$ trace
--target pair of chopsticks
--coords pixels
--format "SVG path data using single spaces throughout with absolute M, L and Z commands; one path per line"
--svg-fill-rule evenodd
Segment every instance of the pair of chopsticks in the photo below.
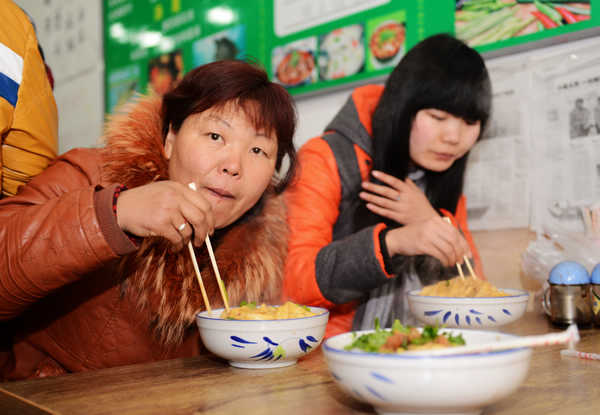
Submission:
M 583 219 L 586 233 L 593 237 L 600 237 L 600 202 L 594 206 L 587 207 L 587 206 L 581 208 L 581 212 Z
M 208 235 L 206 235 L 205 242 L 211 261 L 212 266 L 215 273 L 220 292 L 226 311 L 229 312 L 229 307 L 227 297 L 225 293 L 224 286 L 216 262 L 211 242 Z M 191 241 L 188 241 L 188 250 L 193 263 L 194 269 L 198 280 L 205 305 L 208 312 L 211 313 L 212 311 L 203 282 L 197 261 L 194 249 Z M 192 182 L 187 186 L 196 192 L 196 185 Z
M 574 357 L 586 360 L 600 360 L 600 354 L 594 353 L 583 352 L 572 349 L 564 349 L 560 351 L 560 355 L 562 356 L 569 357 Z
M 411 354 L 426 354 L 430 356 L 460 355 L 482 353 L 528 347 L 538 347 L 555 345 L 560 344 L 568 344 L 571 349 L 580 339 L 579 333 L 576 325 L 572 323 L 564 332 L 517 337 L 505 340 L 489 343 L 450 347 L 441 349 L 435 349 L 419 351 L 420 350 L 410 351 Z
M 472 278 L 477 279 L 477 277 L 467 256 L 465 255 L 463 258 Z M 460 276 L 464 281 L 465 277 L 460 263 L 457 262 L 456 265 Z M 444 215 L 443 220 L 452 225 L 451 219 Z

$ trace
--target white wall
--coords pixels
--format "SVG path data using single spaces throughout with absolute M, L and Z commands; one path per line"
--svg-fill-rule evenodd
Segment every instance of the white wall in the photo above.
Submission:
M 59 114 L 59 152 L 62 153 L 74 147 L 91 147 L 96 145 L 101 134 L 104 118 L 104 92 L 103 79 L 104 73 L 102 27 L 102 0 L 13 0 L 34 19 L 39 42 L 43 48 L 46 60 L 52 71 L 55 82 L 54 92 Z
M 333 92 L 304 98 L 300 97 L 296 99 L 296 104 L 299 117 L 295 139 L 296 146 L 299 147 L 309 139 L 321 134 L 324 129 L 347 100 L 353 88 L 347 88 Z

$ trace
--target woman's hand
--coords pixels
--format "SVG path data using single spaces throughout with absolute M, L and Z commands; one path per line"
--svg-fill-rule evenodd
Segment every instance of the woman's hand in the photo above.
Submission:
M 122 230 L 140 237 L 155 236 L 161 236 L 173 243 L 175 251 L 181 250 L 194 235 L 193 245 L 199 246 L 203 243 L 207 234 L 212 234 L 214 227 L 214 219 L 211 205 L 198 193 L 179 183 L 172 181 L 160 181 L 123 191 L 117 201 L 117 221 Z
M 416 184 L 408 178 L 404 181 L 392 176 L 379 171 L 372 171 L 373 176 L 386 185 L 380 185 L 370 182 L 363 182 L 362 186 L 366 191 L 359 194 L 360 198 L 367 202 L 366 207 L 371 211 L 378 215 L 395 221 L 400 224 L 405 225 L 412 223 L 421 222 L 434 217 L 440 217 L 431 205 L 426 196 Z
M 399 254 L 412 256 L 425 254 L 432 256 L 440 260 L 445 267 L 453 266 L 457 263 L 463 263 L 464 256 L 470 257 L 471 255 L 469 246 L 466 240 L 454 226 L 443 220 L 440 216 L 437 215 L 422 222 L 413 223 L 397 228 L 390 230 L 385 236 L 389 255 L 391 256 Z

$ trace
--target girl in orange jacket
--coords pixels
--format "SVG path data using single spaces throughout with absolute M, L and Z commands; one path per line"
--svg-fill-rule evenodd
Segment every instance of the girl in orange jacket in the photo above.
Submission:
M 485 63 L 477 52 L 451 36 L 441 34 L 425 39 L 410 50 L 392 72 L 384 87 L 372 85 L 357 88 L 321 136 L 308 141 L 299 151 L 299 174 L 293 186 L 286 193 L 290 231 L 284 288 L 286 297 L 298 303 L 323 306 L 332 309 L 326 335 L 330 336 L 344 331 L 372 328 L 376 317 L 385 328 L 397 317 L 407 324 L 412 323 L 405 299 L 408 290 L 454 276 L 455 264 L 462 263 L 465 255 L 474 257 L 478 276 L 482 274 L 479 258 L 467 227 L 465 197 L 461 194 L 468 152 L 481 136 L 490 113 L 491 101 L 491 86 Z M 451 217 L 453 225 L 444 221 L 443 216 Z

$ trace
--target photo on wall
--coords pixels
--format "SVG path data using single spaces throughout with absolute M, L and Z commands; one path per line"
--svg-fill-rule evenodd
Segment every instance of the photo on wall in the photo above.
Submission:
M 363 71 L 365 62 L 364 27 L 361 23 L 348 26 L 336 29 L 323 35 L 319 36 L 319 49 L 318 60 L 319 76 L 321 80 L 331 80 L 343 78 L 351 76 Z
M 242 59 L 246 54 L 245 25 L 239 25 L 200 39 L 194 42 L 192 46 L 193 62 L 194 66 L 198 66 L 219 60 L 232 59 Z
M 108 83 L 107 87 L 108 91 L 108 108 L 112 111 L 131 99 L 139 88 L 139 83 L 140 73 L 139 66 L 135 65 L 131 65 L 113 71 L 108 79 Z
M 272 70 L 274 80 L 287 88 L 290 88 L 307 85 L 316 82 L 318 76 L 315 58 L 317 43 L 316 37 L 308 37 L 273 49 L 271 58 Z
M 399 11 L 394 13 L 385 15 L 367 22 L 366 29 L 368 42 L 367 57 L 367 71 L 371 71 L 393 67 L 398 63 L 405 52 L 406 48 L 405 44 L 406 34 L 405 11 Z
M 573 1 L 525 0 L 457 0 L 455 10 L 455 26 L 456 36 L 464 41 L 472 47 L 490 44 L 525 35 L 552 30 L 563 26 L 576 24 L 589 20 L 591 16 L 591 7 L 590 0 Z
M 148 89 L 159 95 L 163 95 L 171 90 L 180 79 L 183 78 L 184 72 L 184 68 L 182 52 L 181 50 L 177 50 L 160 55 L 150 60 L 148 67 Z

